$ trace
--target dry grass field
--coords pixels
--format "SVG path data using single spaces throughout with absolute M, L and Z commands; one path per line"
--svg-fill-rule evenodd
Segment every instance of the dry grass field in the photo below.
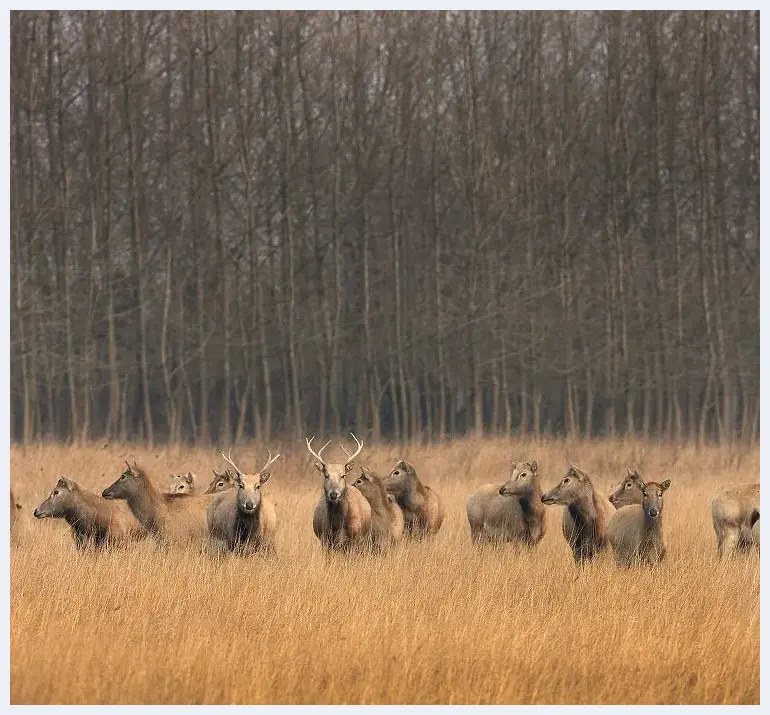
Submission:
M 276 502 L 280 525 L 277 559 L 227 557 L 218 563 L 188 550 L 161 551 L 147 543 L 108 553 L 76 553 L 67 525 L 61 520 L 36 521 L 31 514 L 63 473 L 98 493 L 118 476 L 127 458 L 135 459 L 160 483 L 172 471 L 195 471 L 203 488 L 221 462 L 216 451 L 170 448 L 45 446 L 11 450 L 11 481 L 25 510 L 18 541 L 11 546 L 10 696 L 12 704 L 45 703 L 420 703 L 424 704 L 577 703 L 759 703 L 759 557 L 754 553 L 718 563 L 708 500 L 723 486 L 759 479 L 759 451 L 667 446 L 619 441 L 521 443 L 516 441 L 467 439 L 431 447 L 364 446 L 360 462 L 386 472 L 397 454 L 407 457 L 447 503 L 447 519 L 434 541 L 401 545 L 382 556 L 325 558 L 312 532 L 312 511 L 323 484 L 302 444 L 269 445 L 283 453 L 264 489 Z M 544 490 L 556 485 L 571 461 L 588 472 L 606 493 L 631 466 L 649 480 L 672 479 L 663 514 L 668 555 L 660 567 L 622 572 L 614 567 L 609 553 L 579 574 L 560 531 L 561 507 L 548 507 L 548 532 L 533 553 L 520 553 L 513 547 L 479 550 L 470 544 L 465 497 L 481 483 L 505 481 L 510 458 L 539 461 Z M 240 466 L 264 462 L 267 450 L 252 444 L 232 450 Z

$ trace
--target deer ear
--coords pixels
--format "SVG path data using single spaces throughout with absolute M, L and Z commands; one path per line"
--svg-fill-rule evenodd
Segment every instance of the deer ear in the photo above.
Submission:
M 633 477 L 635 476 L 635 472 L 632 469 L 628 468 L 627 469 L 627 476 L 629 477 Z
M 670 487 L 671 483 L 672 482 L 668 479 L 661 483 L 661 491 L 665 491 L 666 490 Z
M 346 474 L 350 472 L 354 467 L 355 466 L 354 462 L 349 462 L 345 464 L 345 472 Z
M 572 476 L 577 476 L 577 473 L 573 465 L 570 465 L 568 472 L 569 475 Z
M 529 463 L 532 471 L 535 472 L 537 472 L 538 468 L 538 464 L 536 460 L 533 461 Z
M 271 475 L 272 474 L 268 471 L 260 473 L 259 478 L 259 484 L 261 485 L 268 481 Z
M 185 476 L 185 479 L 188 484 L 192 484 L 193 482 L 193 477 L 191 472 L 187 472 L 189 473 Z
M 67 479 L 61 476 L 57 482 L 57 487 L 67 489 L 71 488 L 70 487 L 70 485 Z

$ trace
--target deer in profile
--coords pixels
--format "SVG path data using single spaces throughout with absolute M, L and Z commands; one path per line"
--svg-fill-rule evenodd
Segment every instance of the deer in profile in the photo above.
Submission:
M 643 495 L 639 485 L 641 478 L 638 472 L 635 470 L 628 469 L 626 476 L 611 494 L 609 500 L 613 507 L 617 510 L 625 506 L 636 504 L 641 505 L 643 501 Z
M 551 505 L 560 505 L 564 506 L 562 524 L 563 534 L 572 551 L 575 562 L 580 565 L 592 560 L 607 548 L 607 524 L 614 509 L 607 498 L 597 492 L 589 475 L 571 464 L 563 479 L 552 489 L 541 497 L 542 504 Z
M 404 529 L 404 518 L 403 513 L 392 496 L 387 494 L 382 478 L 370 469 L 362 466 L 360 470 L 360 475 L 353 484 L 369 502 L 371 509 L 371 529 L 370 533 L 373 548 L 379 551 L 396 542 L 402 538 Z M 345 449 L 340 445 L 346 453 Z
M 216 469 L 212 469 L 214 476 L 208 487 L 204 492 L 204 495 L 214 494 L 229 490 L 234 487 L 236 483 L 235 474 L 232 470 L 228 469 L 222 472 L 218 472 Z
M 759 519 L 760 507 L 760 483 L 741 485 L 725 490 L 714 498 L 711 503 L 711 509 L 712 521 L 717 541 L 717 552 L 720 557 L 732 555 L 737 551 L 745 552 L 750 550 L 752 546 L 759 544 L 755 541 L 753 529 Z M 757 526 L 757 536 L 759 530 Z
M 63 518 L 70 527 L 76 548 L 80 550 L 91 548 L 103 549 L 140 536 L 140 531 L 133 522 L 130 512 L 125 506 L 106 502 L 97 495 L 83 488 L 73 480 L 62 476 L 58 480 L 50 494 L 33 512 L 36 519 L 53 518 Z
M 167 540 L 187 542 L 202 539 L 205 533 L 205 507 L 210 500 L 199 496 L 182 493 L 169 494 L 158 490 L 141 467 L 134 461 L 133 465 L 126 462 L 127 467 L 120 475 L 116 481 L 101 493 L 104 498 L 110 500 L 125 500 L 129 508 L 145 533 Z
M 666 552 L 662 531 L 663 494 L 669 488 L 671 483 L 668 479 L 660 483 L 642 481 L 641 477 L 633 476 L 643 498 L 642 504 L 630 504 L 622 507 L 613 514 L 608 525 L 607 532 L 617 566 L 627 568 L 637 563 L 652 565 L 660 562 L 664 559 Z
M 347 461 L 343 463 L 328 463 L 320 455 L 330 443 L 329 441 L 315 453 L 311 445 L 314 437 L 306 438 L 307 449 L 313 457 L 315 467 L 324 477 L 323 492 L 315 508 L 313 520 L 313 530 L 323 547 L 330 551 L 342 551 L 366 549 L 371 544 L 372 510 L 368 501 L 355 486 L 347 484 L 346 479 L 355 466 L 354 461 L 363 448 L 363 443 L 351 432 L 358 447 L 353 455 L 347 455 Z
M 479 543 L 518 542 L 532 547 L 541 540 L 545 532 L 545 509 L 541 501 L 542 491 L 540 485 L 537 461 L 527 462 L 512 461 L 510 478 L 503 484 L 485 484 L 468 497 L 466 508 L 472 541 Z
M 445 519 L 445 509 L 437 493 L 430 487 L 421 482 L 413 465 L 402 458 L 397 458 L 395 466 L 384 480 L 387 492 L 394 497 L 396 502 L 403 512 L 405 524 L 404 534 L 410 538 L 418 540 L 437 533 Z
M 264 465 L 257 473 L 246 474 L 236 465 L 229 454 L 221 456 L 233 467 L 234 488 L 219 492 L 213 498 L 206 511 L 207 533 L 206 550 L 210 553 L 234 552 L 240 555 L 249 555 L 260 552 L 270 555 L 276 555 L 275 540 L 278 523 L 273 503 L 263 496 L 261 488 L 269 479 L 271 475 L 269 467 L 280 457 L 280 453 L 273 457 L 268 449 L 268 459 Z
M 169 480 L 169 485 L 167 493 L 174 494 L 187 494 L 192 495 L 196 494 L 195 478 L 191 471 L 184 475 L 170 475 Z

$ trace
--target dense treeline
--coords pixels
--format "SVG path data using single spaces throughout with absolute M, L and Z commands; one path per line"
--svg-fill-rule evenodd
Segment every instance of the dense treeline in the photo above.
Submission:
M 757 439 L 759 421 L 759 14 L 739 12 L 438 12 L 13 12 L 11 16 L 11 373 L 13 438 L 139 438 L 201 441 L 340 432 L 354 425 L 370 439 L 496 432 L 641 435 L 677 439 Z

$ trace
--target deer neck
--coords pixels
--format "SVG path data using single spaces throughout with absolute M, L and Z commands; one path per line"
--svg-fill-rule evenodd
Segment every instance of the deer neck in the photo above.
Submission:
M 161 509 L 160 498 L 159 494 L 149 482 L 145 482 L 145 488 L 133 493 L 127 501 L 131 511 L 139 523 L 148 530 L 154 532 L 158 531 L 161 527 L 164 515 Z
M 590 524 L 596 521 L 597 517 L 597 511 L 591 496 L 585 494 L 568 506 L 570 514 L 577 524 Z

